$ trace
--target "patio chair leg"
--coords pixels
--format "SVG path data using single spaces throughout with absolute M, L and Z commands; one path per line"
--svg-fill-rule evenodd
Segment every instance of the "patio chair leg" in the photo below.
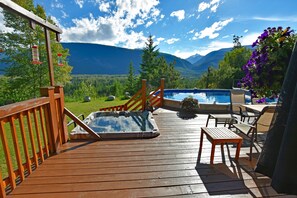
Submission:
M 252 148 L 254 144 L 254 139 L 255 129 L 254 131 L 253 129 L 251 138 L 250 151 L 250 155 L 249 160 L 252 161 Z
M 209 122 L 210 116 L 209 114 L 208 116 L 206 124 L 206 128 L 207 127 Z

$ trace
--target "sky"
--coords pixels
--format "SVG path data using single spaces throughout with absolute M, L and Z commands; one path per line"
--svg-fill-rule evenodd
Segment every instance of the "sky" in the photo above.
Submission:
M 42 5 L 47 13 L 63 31 L 61 38 L 61 42 L 71 42 L 94 43 L 127 48 L 132 49 L 138 48 L 143 49 L 149 35 L 153 36 L 154 42 L 158 47 L 160 52 L 169 53 L 182 58 L 186 58 L 195 54 L 205 55 L 212 51 L 233 46 L 233 35 L 242 36 L 240 40 L 243 45 L 251 45 L 263 31 L 268 27 L 290 27 L 297 31 L 297 0 L 66 0 L 35 0 L 35 4 Z

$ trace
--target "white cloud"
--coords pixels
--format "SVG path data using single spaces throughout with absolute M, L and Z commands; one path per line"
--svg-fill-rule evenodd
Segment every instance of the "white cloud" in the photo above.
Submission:
M 210 6 L 210 4 L 203 2 L 201 2 L 198 6 L 198 12 L 201 12 L 209 8 Z
M 193 29 L 189 31 L 188 30 L 187 34 L 193 34 L 195 30 Z
M 184 19 L 185 17 L 185 11 L 183 10 L 177 10 L 179 11 L 175 11 L 170 14 L 171 17 L 177 17 L 178 21 L 180 21 Z
M 160 43 L 161 42 L 165 40 L 166 39 L 162 37 L 158 37 L 160 38 L 157 38 L 155 42 L 154 41 L 155 45 L 159 45 Z
M 62 15 L 63 13 L 62 18 L 66 18 L 70 16 L 65 12 L 62 10 L 61 9 Z
M 220 21 L 213 23 L 210 27 L 206 27 L 205 29 L 201 31 L 197 34 L 197 33 L 194 35 L 193 40 L 196 40 L 198 38 L 203 39 L 201 38 L 209 37 L 209 39 L 213 39 L 219 36 L 219 33 L 216 32 L 219 31 L 223 29 L 223 27 L 224 27 L 229 24 L 229 23 L 233 21 L 233 18 L 230 18 L 224 21 Z
M 75 0 L 75 2 L 78 6 L 79 5 L 80 8 L 82 8 L 84 3 L 84 0 Z
M 153 22 L 161 18 L 160 13 L 156 6 L 160 3 L 159 0 L 141 0 L 143 1 L 135 0 L 117 0 L 112 3 L 114 8 L 112 12 L 105 16 L 94 17 L 91 13 L 89 17 L 74 19 L 72 21 L 74 25 L 72 27 L 62 28 L 63 32 L 61 36 L 64 42 L 80 42 L 95 43 L 116 46 L 120 46 L 130 48 L 142 48 L 147 39 L 142 32 L 138 32 L 132 29 L 140 25 L 146 24 L 150 24 L 149 20 Z M 108 1 L 95 0 L 100 5 Z
M 187 17 L 190 18 L 195 16 L 195 14 L 191 14 Z
M 170 38 L 172 39 L 167 39 L 165 42 L 170 45 L 180 40 L 179 38 Z
M 139 48 L 143 48 L 145 45 L 145 41 L 146 43 L 147 39 L 143 34 L 143 32 L 138 33 L 133 31 L 132 30 L 129 36 L 129 39 L 124 43 L 123 47 L 132 49 Z
M 259 33 L 253 32 L 255 33 L 251 33 L 246 35 L 241 38 L 241 44 L 244 45 L 252 45 L 254 41 L 255 42 L 257 40 L 258 36 L 262 35 L 261 34 L 259 31 Z
M 63 27 L 60 23 L 60 22 L 56 17 L 52 16 L 50 16 L 50 17 L 59 28 L 63 28 Z
M 146 28 L 152 25 L 154 23 L 152 21 L 148 21 L 145 26 Z
M 219 7 L 220 1 L 221 0 L 213 0 L 211 1 L 209 2 L 211 3 L 201 2 L 198 6 L 198 12 L 201 12 L 209 8 L 210 8 L 211 12 L 216 12 L 217 8 Z
M 99 6 L 99 10 L 102 12 L 109 12 L 110 4 L 109 2 L 102 2 Z
M 4 16 L 2 12 L 3 10 L 0 6 L 0 33 L 1 31 L 6 32 L 11 32 L 14 30 L 11 28 L 9 28 L 4 25 Z
M 216 12 L 216 11 L 219 6 L 219 4 L 217 4 L 215 5 L 210 8 L 211 12 Z
M 51 3 L 51 7 L 54 8 L 63 8 L 64 7 L 62 3 L 58 2 L 58 0 L 55 0 L 55 1 Z
M 189 57 L 198 53 L 199 53 L 199 50 L 191 51 L 183 51 L 177 50 L 172 54 L 175 56 L 179 57 L 183 59 L 185 59 Z
M 205 47 L 200 47 L 199 49 L 188 51 L 190 50 L 182 51 L 178 50 L 173 53 L 174 55 L 184 59 L 196 54 L 200 54 L 200 55 L 204 56 L 209 53 L 213 51 L 215 51 L 224 48 L 228 48 L 233 47 L 233 43 L 231 42 L 230 42 L 212 41 L 209 45 Z
M 297 22 L 297 16 L 290 16 L 286 17 L 254 17 L 251 19 L 256 20 L 264 21 L 279 22 L 287 21 L 290 22 Z

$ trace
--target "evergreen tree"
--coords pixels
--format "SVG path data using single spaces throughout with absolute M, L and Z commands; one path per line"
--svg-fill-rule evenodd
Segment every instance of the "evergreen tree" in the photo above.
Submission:
M 1 47 L 4 51 L 5 55 L 0 61 L 6 65 L 5 76 L 8 77 L 8 83 L 7 90 L 10 100 L 16 101 L 25 100 L 30 98 L 39 96 L 39 89 L 40 87 L 49 85 L 49 75 L 45 42 L 44 29 L 37 25 L 34 30 L 29 27 L 28 20 L 4 10 L 3 12 L 4 16 L 4 25 L 12 30 L 8 32 L 0 32 L 0 40 L 5 42 L 1 43 Z M 53 57 L 55 80 L 56 84 L 64 84 L 70 80 L 70 74 L 72 67 L 69 66 L 65 60 L 69 55 L 68 50 L 63 49 L 62 45 L 55 42 L 55 34 L 51 32 L 51 46 Z M 46 18 L 46 14 L 43 7 L 38 5 L 34 7 L 33 0 L 16 0 L 14 2 L 44 19 L 52 23 L 54 22 L 49 19 L 51 18 Z M 39 57 L 42 64 L 34 65 L 31 62 L 32 58 L 31 51 L 33 45 L 37 45 L 39 49 Z M 58 67 L 57 64 L 56 56 L 58 52 L 63 54 L 64 63 L 64 67 Z
M 144 49 L 143 48 L 142 62 L 140 66 L 141 69 L 140 74 L 141 79 L 145 79 L 150 83 L 154 77 L 155 72 L 156 74 L 157 62 L 157 58 L 159 54 L 159 52 L 156 48 L 158 47 L 154 45 L 152 36 L 151 34 L 148 38 L 147 42 L 144 44 L 146 45 Z
M 130 93 L 132 95 L 134 94 L 136 90 L 135 89 L 136 78 L 134 72 L 135 74 L 133 64 L 134 63 L 130 62 L 129 68 L 128 79 L 127 77 L 126 91 Z
M 245 65 L 251 54 L 251 50 L 245 47 L 241 46 L 240 40 L 239 42 L 240 37 L 234 35 L 233 40 L 234 46 L 232 50 L 231 51 L 226 53 L 223 59 L 219 62 L 219 66 L 218 69 L 216 69 L 209 67 L 207 74 L 203 74 L 199 80 L 198 85 L 199 88 L 222 88 L 229 89 L 233 86 L 237 86 L 237 81 L 243 77 L 244 73 L 241 66 Z
M 153 40 L 151 34 L 148 39 L 148 42 L 145 42 L 146 46 L 143 50 L 142 60 L 141 67 L 140 75 L 140 79 L 147 79 L 148 83 L 148 85 L 154 87 L 158 87 L 160 84 L 160 79 L 165 77 L 166 87 L 170 88 L 174 88 L 178 86 L 180 78 L 180 74 L 174 67 L 175 63 L 174 62 L 169 64 L 167 63 L 165 58 L 161 56 L 160 58 L 159 56 L 159 52 L 157 48 L 158 47 L 154 45 Z

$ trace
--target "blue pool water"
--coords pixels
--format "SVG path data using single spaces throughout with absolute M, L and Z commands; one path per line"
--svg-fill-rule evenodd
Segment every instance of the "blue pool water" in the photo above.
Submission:
M 93 117 L 88 124 L 88 126 L 98 133 L 108 133 L 129 132 L 138 132 L 153 131 L 154 127 L 151 122 L 149 118 L 149 113 L 147 112 L 96 112 Z
M 217 90 L 201 89 L 181 90 L 173 90 L 167 89 L 169 90 L 164 90 L 164 98 L 178 101 L 182 101 L 185 97 L 191 96 L 199 101 L 199 103 L 206 104 L 215 104 L 213 103 L 220 104 L 230 104 L 230 90 L 223 90 L 225 89 Z M 249 103 L 251 100 L 249 96 L 247 94 L 246 98 L 246 102 Z

